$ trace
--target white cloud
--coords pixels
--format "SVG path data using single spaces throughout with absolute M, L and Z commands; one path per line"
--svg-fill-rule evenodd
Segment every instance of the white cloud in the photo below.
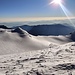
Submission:
M 42 21 L 40 20 L 44 21 L 49 20 L 47 21 L 52 20 L 63 20 L 68 18 L 66 17 L 32 17 L 28 18 L 0 18 L 0 22 L 18 22 L 31 21 Z M 69 18 L 74 19 L 75 17 L 71 17 Z

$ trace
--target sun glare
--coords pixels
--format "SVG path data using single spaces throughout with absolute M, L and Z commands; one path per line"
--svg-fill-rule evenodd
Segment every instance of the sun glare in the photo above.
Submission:
M 63 5 L 62 0 L 51 0 L 53 1 L 49 3 L 49 5 L 54 4 L 55 5 L 59 5 L 66 16 L 68 20 L 69 20 L 72 25 L 74 25 L 71 20 L 68 13 L 70 13 L 67 8 Z
M 61 0 L 54 0 L 53 2 L 56 4 L 60 4 L 61 2 Z
M 61 4 L 62 0 L 54 0 L 49 4 Z

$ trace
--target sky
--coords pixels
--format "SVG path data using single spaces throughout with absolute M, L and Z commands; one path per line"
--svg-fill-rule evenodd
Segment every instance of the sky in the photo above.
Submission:
M 61 6 L 57 6 L 49 5 L 49 3 L 53 0 L 0 0 L 0 22 L 7 21 L 25 21 L 26 19 L 26 21 L 31 19 L 34 20 L 36 19 L 41 20 L 45 18 L 46 19 L 50 19 L 51 17 L 55 18 L 53 17 L 66 17 L 64 13 L 60 7 Z M 71 12 L 73 16 L 71 17 L 74 17 L 75 15 L 75 8 L 74 10 L 75 4 L 75 0 L 63 0 L 63 5 Z

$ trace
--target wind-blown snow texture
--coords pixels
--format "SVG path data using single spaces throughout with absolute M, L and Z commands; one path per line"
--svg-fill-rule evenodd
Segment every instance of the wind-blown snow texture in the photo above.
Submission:
M 0 56 L 0 75 L 74 75 L 75 73 L 75 43 L 73 42 L 74 43 L 69 43 L 61 46 L 54 44 L 50 44 L 49 48 L 41 50 L 33 51 L 32 51 L 21 53 L 10 55 L 6 55 Z

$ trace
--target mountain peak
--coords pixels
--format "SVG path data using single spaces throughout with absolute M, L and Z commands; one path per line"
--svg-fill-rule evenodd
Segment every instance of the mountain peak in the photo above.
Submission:
M 17 28 L 12 31 L 12 32 L 16 32 L 22 37 L 26 36 L 30 36 L 30 34 L 26 31 L 19 27 L 17 27 Z

